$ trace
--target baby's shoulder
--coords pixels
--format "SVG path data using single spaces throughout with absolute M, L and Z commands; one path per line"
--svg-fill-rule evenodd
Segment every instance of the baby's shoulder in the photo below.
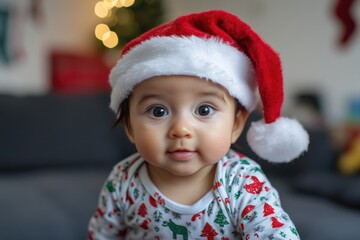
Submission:
M 121 189 L 120 185 L 127 185 L 135 178 L 137 178 L 139 170 L 144 161 L 137 152 L 134 154 L 122 160 L 114 166 L 107 180 L 107 183 L 116 186 L 114 185 L 118 185 L 120 186 L 116 189 Z
M 254 173 L 259 173 L 263 174 L 263 172 L 260 165 L 255 161 L 251 159 L 245 155 L 239 152 L 232 150 L 230 150 L 227 154 L 227 155 L 218 163 L 222 165 L 220 167 L 224 173 L 229 174 L 234 174 L 239 175 Z
M 233 150 L 230 150 L 227 154 L 225 158 L 224 158 L 219 162 L 218 169 L 217 181 L 221 182 L 227 190 L 232 188 L 236 186 L 241 187 L 254 182 L 265 183 L 270 186 L 270 184 L 260 165 L 255 161 L 240 153 Z
M 125 173 L 137 168 L 143 161 L 139 154 L 140 153 L 135 153 L 131 155 L 117 163 L 113 168 L 112 172 L 118 174 Z

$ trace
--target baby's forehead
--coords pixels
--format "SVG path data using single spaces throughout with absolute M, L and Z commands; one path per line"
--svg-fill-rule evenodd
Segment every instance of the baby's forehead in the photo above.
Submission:
M 212 80 L 199 77 L 195 76 L 179 75 L 171 75 L 169 76 L 165 75 L 163 76 L 158 76 L 147 79 L 142 81 L 138 84 L 134 86 L 132 90 L 132 94 L 133 94 L 140 90 L 143 91 L 156 92 L 160 93 L 169 91 L 174 93 L 183 90 L 188 90 L 190 91 L 199 90 L 199 92 L 207 92 L 217 94 L 223 94 L 230 95 L 227 89 L 217 83 L 213 82 Z
M 139 87 L 148 88 L 149 91 L 153 88 L 170 88 L 177 89 L 182 87 L 195 88 L 212 89 L 220 91 L 224 91 L 227 93 L 229 91 L 219 84 L 215 82 L 210 79 L 203 78 L 195 76 L 181 75 L 165 75 L 161 76 L 157 76 L 146 79 L 137 84 L 133 88 L 133 92 Z

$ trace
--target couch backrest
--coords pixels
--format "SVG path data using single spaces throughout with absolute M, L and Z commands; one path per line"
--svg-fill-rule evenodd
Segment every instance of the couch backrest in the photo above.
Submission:
M 41 96 L 18 97 L 6 95 L 0 95 L 0 171 L 46 167 L 110 167 L 120 160 L 126 157 L 135 151 L 134 147 L 128 140 L 121 126 L 114 129 L 112 128 L 115 118 L 109 107 L 109 92 L 101 94 L 73 95 L 74 96 L 49 94 Z M 308 152 L 289 164 L 270 164 L 256 156 L 250 149 L 246 141 L 246 132 L 251 122 L 261 118 L 261 114 L 254 112 L 250 116 L 242 135 L 237 142 L 242 152 L 260 163 L 266 172 L 290 175 L 299 173 L 303 170 L 329 170 L 333 164 L 334 150 L 329 143 L 329 139 L 324 131 L 309 131 L 311 142 Z
M 128 141 L 121 126 L 113 129 L 114 115 L 108 108 L 109 100 L 109 93 L 69 96 L 49 94 L 48 95 L 20 97 L 5 95 L 0 95 L 0 170 L 12 170 L 25 168 L 54 167 L 72 167 L 76 166 L 87 167 L 111 166 L 134 151 L 134 147 Z

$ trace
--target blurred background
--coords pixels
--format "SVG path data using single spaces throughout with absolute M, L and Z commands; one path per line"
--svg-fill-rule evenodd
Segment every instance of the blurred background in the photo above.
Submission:
M 135 150 L 127 140 L 121 128 L 111 128 L 115 118 L 108 108 L 109 100 L 109 87 L 107 79 L 110 70 L 119 58 L 121 49 L 128 41 L 151 28 L 183 14 L 212 9 L 221 9 L 232 12 L 246 22 L 279 52 L 282 59 L 285 84 L 284 114 L 298 118 L 310 132 L 311 144 L 307 153 L 288 165 L 271 165 L 259 159 L 260 163 L 280 193 L 284 207 L 289 213 L 303 239 L 315 240 L 328 239 L 360 239 L 360 234 L 357 230 L 360 218 L 360 36 L 358 27 L 360 23 L 360 4 L 358 0 L 274 0 L 270 1 L 260 0 L 90 0 L 0 0 L 0 238 L 6 239 L 84 239 L 88 235 L 86 231 L 88 220 L 95 209 L 100 188 L 114 164 Z M 247 145 L 243 138 L 238 143 Z M 255 112 L 252 117 L 257 118 L 260 114 Z M 257 160 L 250 150 L 248 154 Z

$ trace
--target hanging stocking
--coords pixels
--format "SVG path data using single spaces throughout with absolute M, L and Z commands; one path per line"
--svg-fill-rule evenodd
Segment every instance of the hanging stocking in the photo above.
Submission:
M 334 8 L 335 16 L 339 19 L 343 29 L 342 33 L 339 39 L 339 44 L 343 46 L 347 45 L 349 41 L 354 34 L 356 29 L 356 24 L 351 13 L 351 8 L 353 7 L 355 0 L 336 0 L 335 9 Z

